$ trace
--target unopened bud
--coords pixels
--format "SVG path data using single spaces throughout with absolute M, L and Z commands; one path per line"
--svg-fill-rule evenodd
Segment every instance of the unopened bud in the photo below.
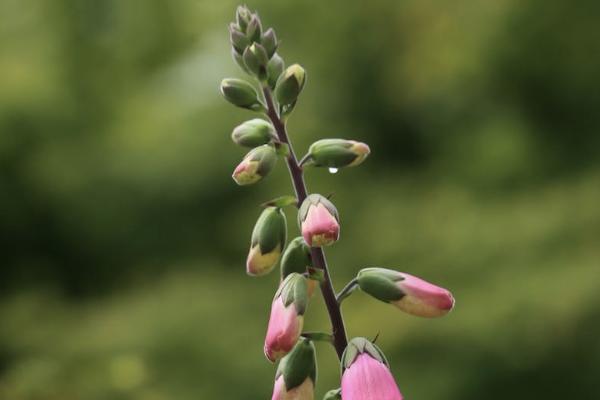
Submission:
M 235 128 L 234 129 L 231 136 L 234 143 L 243 146 L 252 148 L 270 143 L 274 137 L 275 133 L 272 124 L 262 119 L 258 118 L 246 121 Z
M 327 392 L 323 398 L 323 400 L 340 400 L 342 399 L 341 394 L 341 389 L 334 389 L 336 390 L 331 390 Z
M 241 29 L 242 32 L 245 32 L 252 16 L 252 14 L 248 8 L 244 5 L 238 7 L 236 11 L 236 19 L 237 23 Z
M 274 297 L 265 341 L 264 350 L 265 355 L 272 363 L 290 352 L 298 341 L 303 327 L 304 317 L 308 303 L 308 297 L 306 281 L 305 277 L 296 273 L 292 273 L 281 283 L 279 288 Z
M 259 181 L 270 173 L 277 161 L 277 154 L 275 149 L 272 145 L 266 144 L 253 149 L 247 154 L 239 165 L 235 169 L 232 175 L 232 177 L 237 184 L 241 186 L 253 184 Z
M 244 62 L 248 70 L 253 74 L 260 80 L 263 81 L 267 79 L 267 65 L 269 60 L 266 52 L 264 47 L 257 43 L 253 43 L 251 46 L 247 47 L 243 53 Z
M 298 212 L 299 223 L 304 239 L 309 246 L 314 247 L 319 247 L 333 244 L 339 237 L 340 226 L 339 223 L 339 215 L 334 205 L 327 199 L 323 196 L 318 194 L 310 194 L 303 202 Z
M 229 27 L 230 36 L 230 40 L 231 44 L 237 53 L 241 55 L 244 51 L 246 47 L 250 45 L 250 42 L 244 33 L 239 30 L 237 25 L 232 23 Z
M 305 70 L 299 64 L 294 64 L 287 68 L 280 77 L 277 83 L 275 91 L 276 97 L 280 105 L 290 105 L 296 102 L 297 99 L 304 86 L 306 78 Z
M 358 285 L 362 290 L 377 299 L 394 305 L 403 311 L 410 314 L 423 317 L 438 317 L 446 314 L 454 307 L 454 298 L 448 290 L 437 286 L 409 274 L 382 268 L 367 268 L 360 271 L 357 276 Z
M 282 359 L 278 367 L 275 378 L 275 383 L 272 400 L 289 400 L 293 399 L 302 400 L 314 400 L 314 389 L 317 373 L 315 350 L 313 343 L 309 340 L 301 337 L 298 342 L 290 353 Z
M 389 366 L 381 350 L 367 339 L 358 337 L 351 340 L 343 354 L 341 363 L 343 373 L 342 378 L 341 395 L 344 400 L 402 400 L 403 398 L 393 377 L 389 369 Z
M 264 108 L 258 98 L 258 94 L 252 85 L 245 81 L 240 79 L 228 78 L 222 81 L 220 89 L 226 100 L 239 107 L 257 111 Z
M 255 42 L 260 43 L 261 38 L 262 34 L 262 27 L 260 19 L 256 13 L 251 18 L 248 24 L 246 31 L 246 36 L 251 42 Z
M 285 245 L 287 233 L 286 216 L 280 208 L 272 207 L 264 209 L 256 223 L 252 232 L 250 250 L 247 258 L 246 267 L 247 273 L 252 276 L 262 276 L 272 271 L 278 260 Z
M 335 139 L 323 139 L 312 144 L 309 149 L 309 159 L 311 164 L 318 167 L 338 168 L 356 166 L 363 162 L 370 152 L 368 145 L 353 140 Z
M 289 274 L 293 273 L 306 274 L 308 269 L 312 267 L 312 261 L 310 249 L 305 242 L 301 236 L 290 241 L 287 246 L 282 256 L 280 266 L 282 282 Z M 315 289 L 318 285 L 318 280 L 308 279 L 308 291 L 311 297 Z
M 277 82 L 279 78 L 283 72 L 285 67 L 284 61 L 276 52 L 272 57 L 267 65 L 267 73 L 268 77 L 267 80 L 269 85 L 271 89 L 275 89 Z
M 261 43 L 265 49 L 269 58 L 270 59 L 275 53 L 278 47 L 278 43 L 275 32 L 272 28 L 270 28 L 264 32 L 261 39 Z

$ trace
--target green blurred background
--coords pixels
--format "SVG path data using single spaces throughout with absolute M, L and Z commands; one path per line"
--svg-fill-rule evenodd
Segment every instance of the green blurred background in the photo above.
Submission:
M 405 1 L 256 1 L 249 4 L 283 40 L 281 52 L 288 63 L 299 62 L 309 71 L 308 83 L 289 126 L 299 154 L 318 137 L 345 137 L 369 142 L 373 154 L 363 166 L 331 175 L 322 169 L 307 172 L 310 190 L 331 193 L 342 217 L 342 240 L 327 251 L 337 289 L 363 266 L 387 266 L 411 273 L 452 289 L 457 300 L 455 312 L 439 320 L 414 319 L 358 293 L 343 305 L 350 334 L 372 337 L 377 334 L 405 397 L 413 400 L 538 399 L 600 399 L 600 35 L 600 3 L 592 0 Z M 238 3 L 227 0 L 0 0 L 0 234 L 2 246 L 0 286 L 0 400 L 191 399 L 270 399 L 274 368 L 262 356 L 262 344 L 277 273 L 263 279 L 246 278 L 243 266 L 259 202 L 292 192 L 284 163 L 260 185 L 240 189 L 229 176 L 244 152 L 229 141 L 231 128 L 253 115 L 227 105 L 217 92 L 221 78 L 241 75 L 230 58 L 227 28 Z M 334 350 L 320 344 L 319 396 L 339 382 Z M 327 328 L 321 296 L 316 296 L 307 315 L 307 330 Z M 290 236 L 298 233 L 290 211 Z

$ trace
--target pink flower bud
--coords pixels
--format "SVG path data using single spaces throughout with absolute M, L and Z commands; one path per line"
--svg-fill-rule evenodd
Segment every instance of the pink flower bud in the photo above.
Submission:
M 265 355 L 272 363 L 290 352 L 298 340 L 302 331 L 304 319 L 303 316 L 306 309 L 308 298 L 306 278 L 301 275 L 296 273 L 292 273 L 283 281 L 273 301 L 271 311 L 264 347 Z
M 323 196 L 316 194 L 312 194 L 306 198 L 301 207 L 299 212 L 299 216 L 302 233 L 304 239 L 307 244 L 312 247 L 319 247 L 333 244 L 339 237 L 340 227 L 338 213 L 333 204 Z
M 253 184 L 259 181 L 264 177 L 268 175 L 275 165 L 277 160 L 277 154 L 275 148 L 268 144 L 266 144 L 250 150 L 233 172 L 232 177 L 237 184 L 243 186 Z
M 414 276 L 405 273 L 401 273 L 403 280 L 397 282 L 397 286 L 404 293 L 403 297 L 398 300 L 391 302 L 397 307 L 410 314 L 425 317 L 437 317 L 445 315 L 453 308 L 455 301 L 451 293 L 445 289 L 432 284 Z
M 402 400 L 403 398 L 390 371 L 386 365 L 365 352 L 358 355 L 352 364 L 344 370 L 341 387 L 343 400 Z
M 317 374 L 315 347 L 311 341 L 301 337 L 293 350 L 280 361 L 275 377 L 275 383 L 273 393 L 272 400 L 313 400 L 314 396 L 314 390 Z
M 302 384 L 287 391 L 286 388 L 283 375 L 282 375 L 276 380 L 272 397 L 272 400 L 314 400 L 314 385 L 311 379 L 307 377 Z

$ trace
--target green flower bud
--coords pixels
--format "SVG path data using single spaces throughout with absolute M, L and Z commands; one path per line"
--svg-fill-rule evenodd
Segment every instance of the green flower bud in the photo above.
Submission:
M 391 302 L 399 300 L 405 295 L 399 287 L 398 288 L 397 282 L 404 280 L 404 278 L 401 273 L 396 271 L 382 268 L 367 268 L 360 270 L 357 276 L 357 281 L 360 289 L 379 300 L 385 302 Z
M 261 43 L 265 49 L 269 58 L 270 59 L 275 53 L 278 47 L 278 43 L 275 32 L 271 27 L 262 35 Z
M 241 186 L 253 184 L 259 181 L 263 178 L 268 175 L 275 165 L 277 160 L 277 154 L 275 149 L 272 145 L 266 144 L 251 150 L 234 170 L 232 177 L 237 184 Z
M 340 400 L 342 399 L 341 394 L 341 389 L 334 389 L 336 390 L 331 390 L 327 392 L 323 398 L 323 400 Z
M 244 5 L 242 6 L 238 6 L 237 10 L 236 11 L 236 20 L 242 32 L 246 32 L 248 24 L 249 23 L 252 16 L 252 14 L 248 8 L 246 8 L 248 7 Z
M 231 44 L 235 50 L 239 54 L 243 54 L 246 47 L 250 45 L 250 42 L 244 33 L 239 30 L 237 25 L 233 23 L 229 24 L 230 40 Z
M 239 107 L 257 111 L 264 108 L 262 104 L 258 99 L 258 95 L 254 87 L 247 82 L 243 80 L 232 78 L 227 78 L 222 81 L 221 86 L 221 92 L 227 101 Z
M 271 123 L 262 119 L 257 118 L 245 122 L 234 128 L 231 136 L 234 143 L 243 146 L 252 148 L 270 143 L 276 134 Z
M 276 98 L 280 105 L 287 106 L 291 105 L 296 102 L 297 99 L 304 86 L 306 78 L 305 70 L 299 64 L 294 64 L 287 68 L 280 77 L 277 83 L 275 91 Z
M 249 74 L 250 74 L 250 72 L 247 68 L 244 62 L 242 55 L 238 53 L 236 49 L 232 47 L 232 57 L 237 65 L 245 72 Z
M 275 89 L 277 82 L 279 78 L 283 72 L 285 67 L 284 61 L 276 52 L 272 57 L 267 65 L 267 76 L 268 76 L 267 80 L 269 85 L 271 89 Z
M 287 228 L 285 215 L 280 208 L 272 207 L 267 207 L 261 214 L 255 225 L 252 233 L 250 250 L 247 258 L 246 267 L 247 273 L 252 276 L 262 276 L 272 271 L 280 256 L 285 244 L 287 233 Z
M 341 363 L 342 371 L 351 366 L 357 357 L 361 354 L 366 353 L 376 360 L 389 367 L 389 365 L 383 353 L 377 346 L 367 339 L 362 337 L 356 337 L 349 342 L 342 356 Z
M 256 13 L 251 18 L 248 24 L 246 31 L 246 36 L 251 42 L 255 42 L 260 43 L 261 38 L 262 34 L 262 25 L 260 19 Z
M 260 80 L 263 81 L 267 79 L 267 65 L 269 61 L 265 48 L 261 45 L 257 43 L 253 43 L 251 46 L 247 47 L 243 53 L 244 62 L 248 70 L 253 74 Z
M 320 167 L 338 168 L 354 166 L 358 165 L 364 161 L 370 152 L 368 145 L 357 141 L 340 139 L 323 139 L 312 144 L 309 149 L 309 162 L 315 166 Z
M 285 356 L 281 361 L 276 372 L 276 386 L 274 391 L 281 395 L 273 398 L 293 398 L 304 399 L 313 398 L 313 391 L 317 376 L 316 353 L 314 345 L 310 340 L 301 337 L 296 344 L 290 353 Z
M 287 246 L 282 256 L 280 265 L 281 275 L 281 279 L 282 281 L 289 275 L 293 273 L 305 274 L 308 269 L 312 267 L 312 259 L 310 249 L 306 244 L 303 237 L 295 237 Z M 309 296 L 312 296 L 319 283 L 317 280 L 309 279 L 308 282 L 308 290 Z

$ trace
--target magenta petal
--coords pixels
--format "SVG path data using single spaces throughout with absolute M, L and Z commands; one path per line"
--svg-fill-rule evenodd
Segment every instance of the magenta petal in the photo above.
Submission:
M 344 371 L 342 379 L 342 400 L 402 400 L 403 398 L 396 384 L 394 379 L 386 365 L 375 359 L 365 353 L 361 353 L 356 359 L 352 365 Z
M 299 316 L 293 303 L 286 308 L 281 297 L 277 297 L 273 302 L 265 341 L 264 350 L 266 357 L 273 362 L 289 352 L 293 347 L 297 341 L 301 330 L 303 321 L 302 316 Z

